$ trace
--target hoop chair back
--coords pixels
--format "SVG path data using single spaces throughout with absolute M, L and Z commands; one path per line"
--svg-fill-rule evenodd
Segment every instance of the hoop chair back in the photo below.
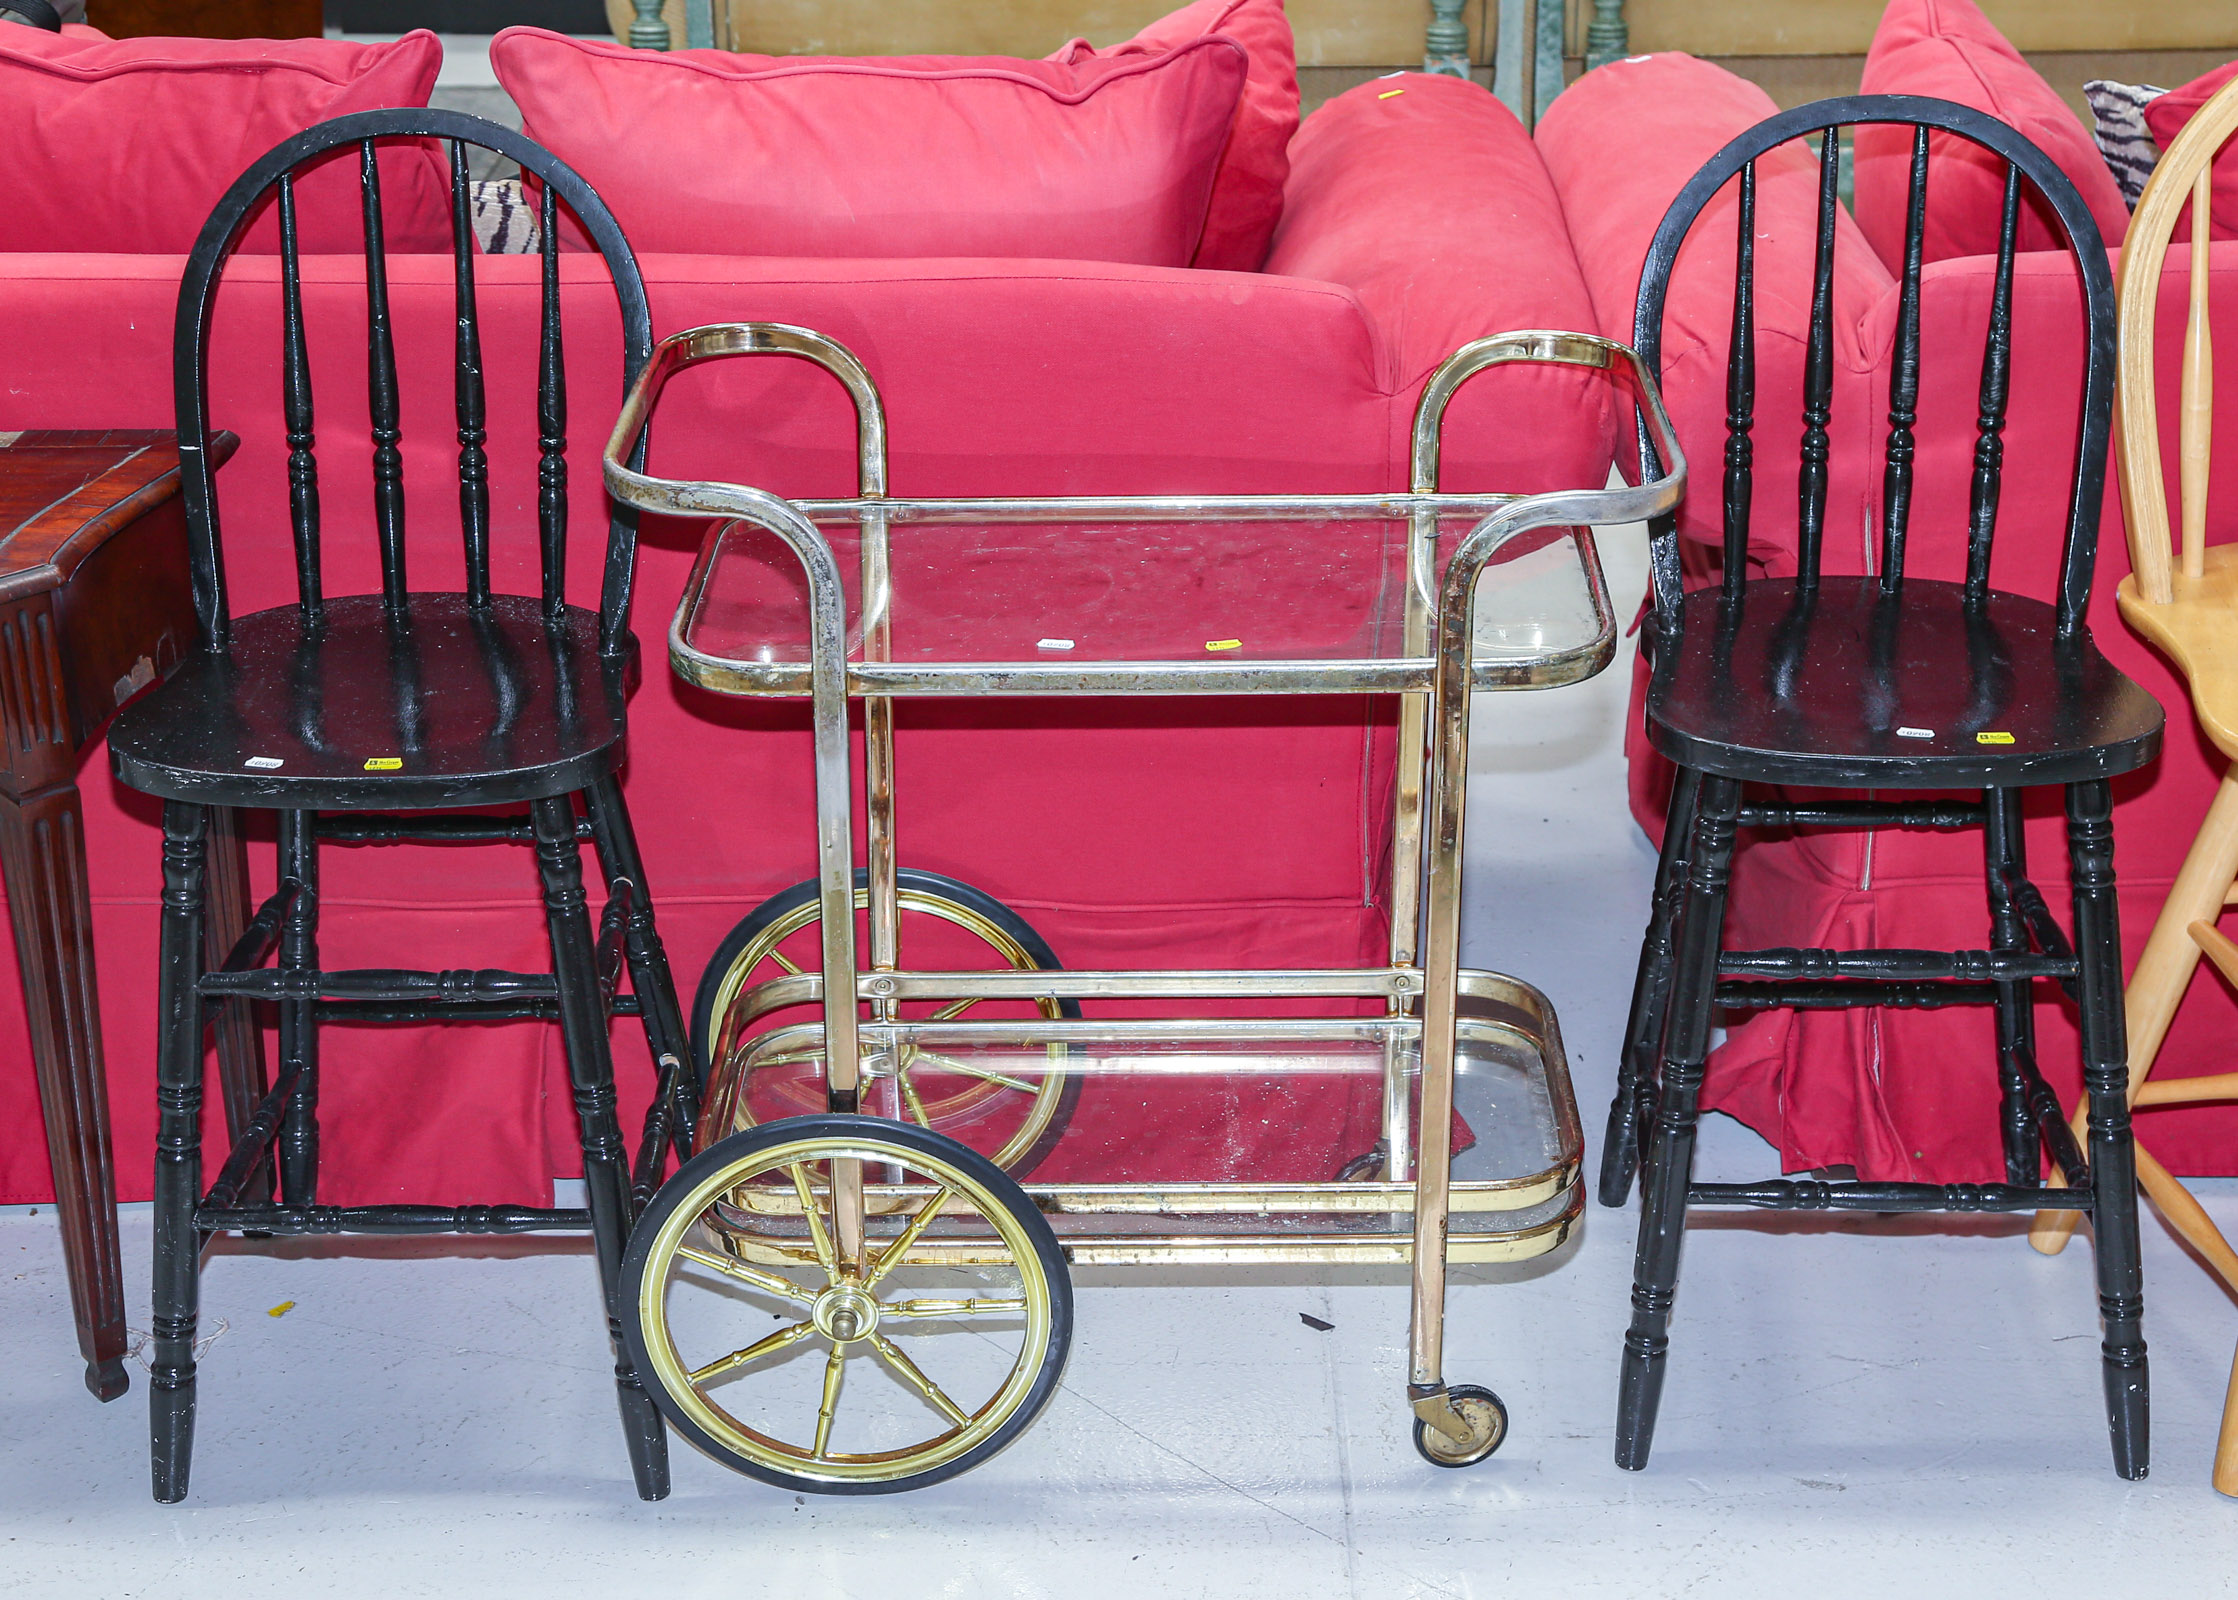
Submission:
M 418 108 L 359 112 L 320 124 L 270 150 L 229 187 L 198 236 L 181 285 L 174 334 L 174 388 L 194 596 L 205 645 L 222 650 L 230 624 L 219 508 L 209 450 L 209 345 L 213 307 L 226 262 L 267 194 L 275 196 L 281 247 L 281 379 L 298 602 L 309 619 L 318 617 L 325 597 L 321 574 L 322 516 L 311 372 L 304 315 L 295 187 L 296 172 L 331 151 L 357 147 L 363 212 L 374 521 L 384 604 L 399 611 L 407 594 L 404 476 L 396 343 L 390 312 L 378 145 L 391 139 L 437 139 L 447 146 L 456 312 L 455 361 L 457 484 L 469 608 L 487 608 L 490 598 L 490 504 L 487 414 L 466 151 L 470 145 L 510 158 L 540 187 L 542 281 L 537 382 L 538 517 L 542 598 L 548 617 L 563 612 L 569 500 L 568 415 L 560 302 L 559 211 L 571 212 L 604 259 L 620 308 L 625 393 L 651 352 L 651 323 L 646 292 L 635 258 L 610 211 L 586 181 L 539 145 L 497 124 L 458 112 Z M 612 502 L 599 605 L 601 653 L 618 657 L 630 649 L 629 612 L 636 548 L 636 513 Z
M 1756 375 L 1755 281 L 1757 164 L 1770 151 L 1813 134 L 1821 135 L 1815 255 L 1806 346 L 1797 522 L 1798 588 L 1818 586 L 1826 513 L 1834 364 L 1833 302 L 1842 128 L 1862 124 L 1908 124 L 1914 131 L 1883 473 L 1877 565 L 1883 593 L 1901 593 L 1911 503 L 1920 376 L 1920 295 L 1931 133 L 1954 134 L 2003 158 L 2006 176 L 1990 318 L 1979 374 L 1979 411 L 1970 497 L 1965 590 L 1971 604 L 1985 602 L 2001 486 L 2012 345 L 2011 307 L 2016 235 L 2024 181 L 2046 202 L 2080 268 L 2088 342 L 2078 446 L 2073 470 L 2057 603 L 2057 630 L 2066 638 L 2081 630 L 2091 590 L 2105 475 L 2115 358 L 2114 295 L 2103 241 L 2080 195 L 2050 159 L 2011 127 L 1970 108 L 1923 96 L 1871 95 L 1824 100 L 1773 116 L 1731 141 L 1677 194 L 1654 235 L 1644 264 L 1636 308 L 1634 344 L 1660 382 L 1664 309 L 1680 248 L 1701 213 L 1727 184 L 1738 180 L 1737 255 L 1728 364 L 1723 489 L 1723 584 L 1731 596 L 1744 589 L 1753 500 Z M 1677 629 L 1683 609 L 1675 514 L 1650 524 L 1653 591 L 1660 629 Z M 1644 429 L 1639 442 L 1643 471 L 1656 459 Z
M 2120 370 L 2119 407 L 2123 446 L 2118 465 L 2131 563 L 2140 599 L 2162 606 L 2174 601 L 2177 564 L 2167 506 L 2155 382 L 2155 313 L 2158 291 L 2175 226 L 2189 208 L 2191 220 L 2188 299 L 2179 392 L 2179 517 L 2182 533 L 2180 571 L 2191 580 L 2204 576 L 2213 414 L 2213 355 L 2209 316 L 2209 225 L 2214 158 L 2238 129 L 2238 82 L 2219 90 L 2189 121 L 2153 170 L 2124 242 L 2119 280 Z

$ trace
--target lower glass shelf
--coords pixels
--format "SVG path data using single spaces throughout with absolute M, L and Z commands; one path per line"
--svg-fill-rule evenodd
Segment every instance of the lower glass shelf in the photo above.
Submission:
M 1410 1261 L 1418 1186 L 1389 1176 L 1394 1138 L 1407 1174 L 1419 1148 L 1420 1018 L 970 1019 L 954 1015 L 865 1027 L 880 1046 L 865 1057 L 864 1106 L 951 1132 L 1007 1167 L 1047 1218 L 1070 1258 L 1080 1263 L 1227 1262 L 1298 1259 L 1358 1263 Z M 1517 1261 L 1558 1247 L 1582 1211 L 1582 1139 L 1554 1013 L 1535 988 L 1494 973 L 1463 974 L 1455 1067 L 1448 1256 L 1459 1261 Z M 822 1067 L 815 1025 L 791 1025 L 750 1041 L 722 1106 L 722 1132 L 820 1108 Z M 736 1256 L 768 1265 L 801 1265 L 812 1253 L 794 1186 L 775 1180 L 735 1188 L 708 1226 Z M 908 1246 L 917 1264 L 977 1264 L 994 1240 L 984 1220 L 954 1200 Z M 926 1185 L 886 1182 L 877 1168 L 864 1172 L 868 1249 L 895 1238 L 933 1193 Z

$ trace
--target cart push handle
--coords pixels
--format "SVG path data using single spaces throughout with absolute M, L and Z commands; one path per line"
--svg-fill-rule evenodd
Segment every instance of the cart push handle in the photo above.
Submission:
M 731 324 L 689 330 L 662 340 L 626 397 L 602 462 L 607 486 L 616 499 L 649 512 L 742 519 L 771 532 L 791 548 L 804 570 L 809 590 L 813 751 L 822 965 L 826 973 L 854 973 L 853 851 L 846 687 L 846 607 L 839 563 L 824 534 L 786 499 L 749 486 L 659 479 L 628 466 L 663 386 L 672 374 L 700 361 L 747 353 L 803 356 L 833 373 L 847 389 L 857 409 L 861 492 L 866 499 L 881 496 L 885 489 L 884 410 L 866 369 L 846 347 L 811 330 L 780 324 Z M 861 1070 L 855 986 L 829 984 L 823 998 L 827 1069 L 832 1111 L 854 1111 Z M 711 541 L 692 577 L 692 592 L 697 595 L 714 546 Z
M 1597 501 L 1603 494 L 1661 502 L 1652 511 L 1599 503 L 1582 522 L 1604 524 L 1637 520 L 1674 507 L 1683 490 L 1685 467 L 1657 386 L 1638 354 L 1625 344 L 1598 336 L 1555 330 L 1524 330 L 1489 335 L 1460 347 L 1431 373 L 1418 400 L 1411 430 L 1410 489 L 1419 496 L 1438 493 L 1443 422 L 1448 405 L 1460 388 L 1477 375 L 1496 366 L 1524 363 L 1582 366 L 1606 370 L 1626 380 L 1660 451 L 1660 460 L 1671 465 L 1665 476 L 1627 490 L 1591 490 Z

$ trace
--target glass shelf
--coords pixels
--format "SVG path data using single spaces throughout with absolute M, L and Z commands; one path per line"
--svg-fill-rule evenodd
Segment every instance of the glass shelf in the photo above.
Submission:
M 1023 1183 L 1075 1261 L 1281 1260 L 1305 1251 L 1327 1259 L 1404 1262 L 1411 1250 L 1416 1190 L 1411 1171 L 1395 1182 L 1376 1162 L 1384 1085 L 1395 1070 L 1411 1090 L 1420 1082 L 1419 1023 L 1268 1022 L 1257 1038 L 1223 1036 L 1208 1024 L 1196 1038 L 1119 1038 L 1109 1023 L 1017 1024 L 1012 1039 L 973 1039 L 969 1027 L 927 1028 L 940 1043 L 906 1051 L 911 1094 L 949 1135 L 989 1148 L 1052 1074 L 1082 1082 Z M 1491 1005 L 1461 1019 L 1455 1068 L 1454 1160 L 1449 1195 L 1454 1259 L 1520 1260 L 1558 1245 L 1579 1212 L 1581 1139 L 1558 1039 L 1542 1036 L 1526 1014 Z M 730 1232 L 746 1259 L 782 1264 L 809 1251 L 792 1187 L 775 1182 L 729 1197 Z M 752 1097 L 758 1118 L 792 1114 L 797 1096 L 821 1097 L 821 1064 L 813 1050 L 786 1049 L 812 1028 L 772 1035 Z M 913 1256 L 961 1264 L 986 1245 L 986 1227 L 966 1204 L 953 1203 L 923 1236 Z M 865 1190 L 871 1237 L 887 1236 L 927 1198 L 923 1187 L 884 1182 L 871 1171 Z M 898 1094 L 890 1048 L 866 1062 L 865 1112 L 911 1120 Z
M 1427 692 L 1433 679 L 1427 632 L 1436 597 L 1421 595 L 1409 640 L 1409 548 L 1419 537 L 1405 516 L 1278 520 L 916 520 L 900 513 L 881 530 L 822 516 L 847 588 L 849 688 L 854 695 Z M 676 669 L 691 682 L 732 694 L 798 696 L 809 693 L 808 592 L 799 560 L 775 537 L 747 523 L 732 523 L 711 536 L 670 642 Z M 1612 655 L 1615 631 L 1589 532 L 1548 531 L 1516 540 L 1485 569 L 1477 592 L 1473 685 L 1486 689 L 1557 686 L 1591 675 Z M 1438 573 L 1483 511 L 1439 517 L 1428 571 Z

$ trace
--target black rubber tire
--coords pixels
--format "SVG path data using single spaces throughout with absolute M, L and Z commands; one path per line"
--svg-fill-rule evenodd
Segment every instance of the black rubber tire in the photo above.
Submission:
M 932 1485 L 960 1475 L 999 1453 L 1029 1427 L 1057 1391 L 1068 1355 L 1073 1323 L 1072 1287 L 1065 1258 L 1047 1219 L 1011 1177 L 984 1156 L 957 1141 L 911 1124 L 857 1116 L 822 1115 L 781 1119 L 731 1135 L 684 1163 L 663 1185 L 637 1221 L 625 1251 L 615 1305 L 625 1347 L 644 1385 L 670 1426 L 713 1459 L 746 1476 L 794 1492 L 845 1495 L 894 1493 Z M 770 1146 L 818 1136 L 885 1144 L 908 1153 L 942 1160 L 962 1170 L 997 1199 L 1027 1233 L 1051 1291 L 1051 1330 L 1048 1350 L 1025 1400 L 994 1434 L 961 1457 L 918 1475 L 884 1482 L 836 1483 L 800 1477 L 739 1457 L 708 1436 L 673 1400 L 657 1381 L 644 1332 L 636 1313 L 651 1242 L 681 1199 L 709 1173 L 748 1158 Z
M 1476 1385 L 1452 1385 L 1446 1392 L 1451 1401 L 1472 1400 L 1489 1403 L 1497 1420 L 1490 1442 L 1480 1450 L 1463 1459 L 1442 1457 L 1432 1452 L 1427 1437 L 1430 1431 L 1427 1423 L 1416 1417 L 1413 1426 L 1413 1440 L 1418 1453 L 1430 1464 L 1441 1468 L 1458 1469 L 1478 1464 L 1498 1451 L 1508 1434 L 1508 1414 L 1503 1401 L 1490 1389 Z

